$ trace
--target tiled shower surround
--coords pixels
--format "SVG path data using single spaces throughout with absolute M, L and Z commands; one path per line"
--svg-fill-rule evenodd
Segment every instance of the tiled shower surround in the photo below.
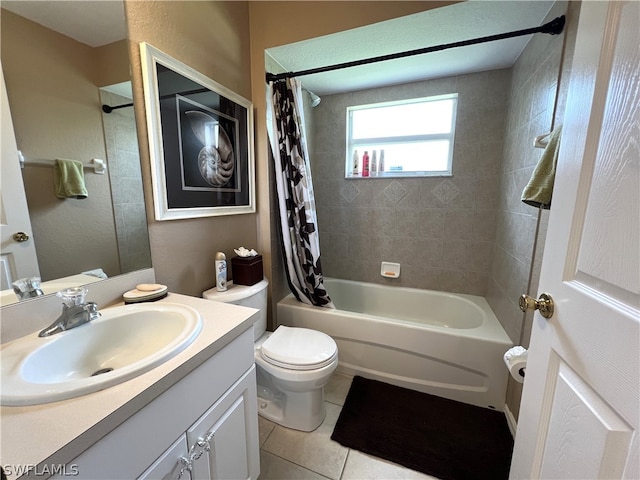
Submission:
M 369 282 L 481 295 L 486 295 L 490 276 L 500 199 L 500 175 L 502 160 L 504 127 L 507 114 L 507 100 L 510 87 L 511 69 L 503 69 L 349 93 L 324 96 L 319 106 L 310 111 L 315 127 L 309 134 L 311 164 L 319 225 L 323 271 L 326 276 Z M 453 176 L 447 177 L 345 179 L 346 106 L 439 95 L 458 92 L 458 106 L 453 159 Z M 401 263 L 400 279 L 388 279 L 380 276 L 381 260 Z
M 148 267 L 151 262 L 143 192 L 140 187 L 142 181 L 133 108 L 122 108 L 103 115 L 110 182 L 121 271 L 128 272 Z M 106 91 L 101 91 L 101 100 L 106 105 L 120 105 L 130 103 L 131 99 Z
M 500 187 L 501 195 L 492 272 L 486 295 L 488 302 L 513 342 L 528 348 L 533 315 L 530 311 L 523 315 L 518 306 L 518 298 L 523 292 L 537 298 L 539 278 L 549 215 L 549 210 L 539 210 L 520 202 L 520 195 L 542 154 L 542 149 L 531 148 L 532 138 L 548 131 L 562 123 L 575 40 L 576 22 L 579 15 L 579 2 L 557 2 L 544 20 L 546 22 L 566 13 L 568 23 L 565 34 L 559 36 L 537 35 L 533 37 L 512 68 L 512 84 L 509 96 L 510 108 L 506 125 L 504 159 L 500 175 Z M 510 379 L 507 389 L 506 403 L 514 418 L 518 417 L 522 386 Z
M 514 343 L 528 346 L 533 314 L 519 311 L 517 300 L 522 292 L 536 297 L 549 211 L 540 211 L 521 202 L 519 198 L 544 150 L 533 147 L 533 138 L 562 123 L 579 9 L 578 2 L 556 2 L 543 22 L 567 14 L 569 37 L 537 35 L 532 38 L 512 68 L 322 97 L 319 107 L 304 110 L 312 118 L 309 142 L 319 224 L 323 270 L 327 276 L 377 283 L 483 295 Z M 344 179 L 346 106 L 443 94 L 459 93 L 452 177 L 397 179 Z M 505 402 L 513 416 L 518 418 L 521 386 L 510 379 Z M 397 281 L 380 277 L 381 260 L 401 262 L 402 275 Z
M 557 95 L 563 43 L 563 36 L 542 35 L 533 37 L 512 69 L 513 79 L 509 97 L 510 110 L 508 114 L 505 133 L 504 158 L 500 174 L 500 203 L 491 278 L 487 291 L 487 297 L 491 306 L 514 343 L 522 343 L 528 347 L 528 331 L 522 339 L 523 315 L 518 306 L 519 296 L 524 293 L 536 296 L 540 265 L 532 268 L 539 210 L 520 201 L 522 192 L 542 155 L 543 149 L 532 147 L 533 139 L 537 136 L 550 131 L 554 123 L 554 109 Z M 541 230 L 545 232 L 549 211 L 543 211 Z M 553 12 L 562 15 L 567 4 L 556 4 Z M 562 123 L 563 110 L 559 109 L 556 119 L 556 125 Z M 550 15 L 546 18 L 551 19 L 557 15 Z M 531 276 L 531 291 L 528 290 Z M 537 241 L 545 242 L 543 237 Z

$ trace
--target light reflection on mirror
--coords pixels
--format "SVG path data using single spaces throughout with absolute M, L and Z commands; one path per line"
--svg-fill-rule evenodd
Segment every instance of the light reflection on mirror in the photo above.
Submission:
M 100 106 L 131 103 L 128 45 L 122 33 L 117 40 L 93 46 L 83 43 L 5 9 L 20 4 L 37 4 L 36 12 L 47 7 L 46 18 L 71 20 L 74 15 L 86 15 L 79 20 L 97 34 L 99 30 L 96 23 L 98 19 L 120 22 L 112 30 L 124 32 L 124 12 L 122 2 L 2 2 L 1 23 L 2 63 L 18 148 L 27 160 L 22 171 L 42 285 L 61 285 L 60 280 L 89 271 L 90 280 L 100 279 L 102 272 L 109 277 L 151 266 L 136 130 L 133 108 L 121 108 L 106 115 Z M 29 165 L 30 160 L 54 160 L 60 158 L 78 160 L 86 163 L 95 158 L 106 160 L 107 173 L 100 176 L 85 168 L 84 180 L 88 193 L 87 199 L 57 198 L 54 192 L 53 168 Z M 101 12 L 84 14 L 83 8 L 99 8 L 116 3 L 121 9 L 115 16 Z M 1 306 L 9 303 L 3 294 Z M 71 6 L 71 11 L 61 10 Z

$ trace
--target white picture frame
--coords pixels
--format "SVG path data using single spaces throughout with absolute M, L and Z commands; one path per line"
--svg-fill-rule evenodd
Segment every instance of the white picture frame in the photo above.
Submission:
M 155 219 L 160 221 L 190 218 L 255 213 L 255 165 L 253 141 L 253 107 L 250 101 L 143 41 L 140 45 L 146 118 L 150 155 Z

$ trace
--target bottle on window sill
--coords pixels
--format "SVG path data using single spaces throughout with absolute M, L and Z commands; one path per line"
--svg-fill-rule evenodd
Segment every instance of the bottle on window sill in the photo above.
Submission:
M 368 151 L 365 151 L 363 157 L 362 162 L 363 160 L 362 172 L 362 176 L 365 177 L 369 177 L 369 158 Z
M 376 150 L 373 150 L 372 153 L 370 167 L 370 176 L 373 177 L 377 176 L 377 165 Z
M 359 158 L 357 150 L 354 150 L 353 159 L 352 164 L 353 162 L 352 174 L 353 176 L 357 176 L 359 172 Z

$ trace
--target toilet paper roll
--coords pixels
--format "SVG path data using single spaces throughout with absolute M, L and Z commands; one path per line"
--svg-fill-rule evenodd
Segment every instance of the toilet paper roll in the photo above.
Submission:
M 516 346 L 509 349 L 503 356 L 504 361 L 512 377 L 520 383 L 523 383 L 525 374 L 528 352 L 526 349 L 521 346 Z

